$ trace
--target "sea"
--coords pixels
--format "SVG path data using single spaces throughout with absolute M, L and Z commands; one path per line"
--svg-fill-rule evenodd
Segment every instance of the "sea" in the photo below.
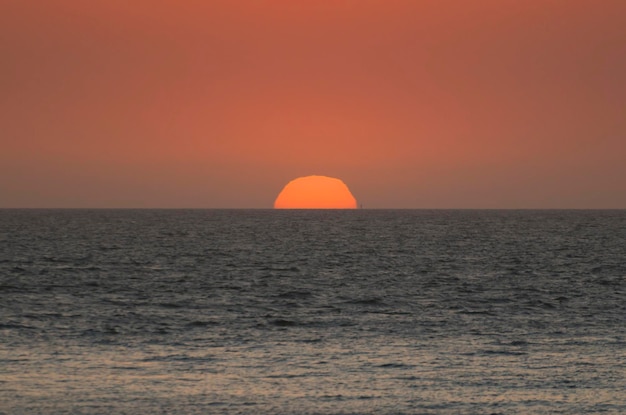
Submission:
M 626 210 L 40 210 L 4 209 L 0 211 L 0 414 L 571 414 L 626 414 Z

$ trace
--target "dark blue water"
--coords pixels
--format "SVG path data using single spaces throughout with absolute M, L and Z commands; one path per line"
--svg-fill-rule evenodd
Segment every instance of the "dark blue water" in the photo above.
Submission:
M 626 211 L 444 211 L 30 210 L 0 210 L 0 413 L 11 414 L 231 414 L 541 414 L 626 413 Z

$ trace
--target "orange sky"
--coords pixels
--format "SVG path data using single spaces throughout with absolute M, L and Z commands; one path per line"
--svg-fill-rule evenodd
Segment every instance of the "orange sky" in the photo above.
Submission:
M 620 0 L 431 0 L 237 0 L 150 1 L 95 0 L 39 1 L 3 0 L 0 11 L 0 207 L 270 207 L 283 186 L 295 177 L 315 174 L 342 178 L 365 208 L 626 208 L 626 1 Z

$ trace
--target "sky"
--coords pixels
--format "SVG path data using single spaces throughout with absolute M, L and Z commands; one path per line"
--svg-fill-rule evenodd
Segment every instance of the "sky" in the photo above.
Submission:
M 364 208 L 626 208 L 626 1 L 620 0 L 162 0 L 2 0 L 0 10 L 0 207 L 269 208 L 287 182 L 301 176 L 322 175 L 341 178 Z

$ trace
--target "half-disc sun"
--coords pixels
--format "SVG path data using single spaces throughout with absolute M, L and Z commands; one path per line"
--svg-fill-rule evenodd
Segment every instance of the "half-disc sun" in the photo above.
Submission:
M 305 176 L 291 181 L 285 186 L 276 199 L 274 203 L 274 208 L 279 209 L 354 209 L 357 205 L 356 200 L 344 182 L 339 179 L 323 176 Z

